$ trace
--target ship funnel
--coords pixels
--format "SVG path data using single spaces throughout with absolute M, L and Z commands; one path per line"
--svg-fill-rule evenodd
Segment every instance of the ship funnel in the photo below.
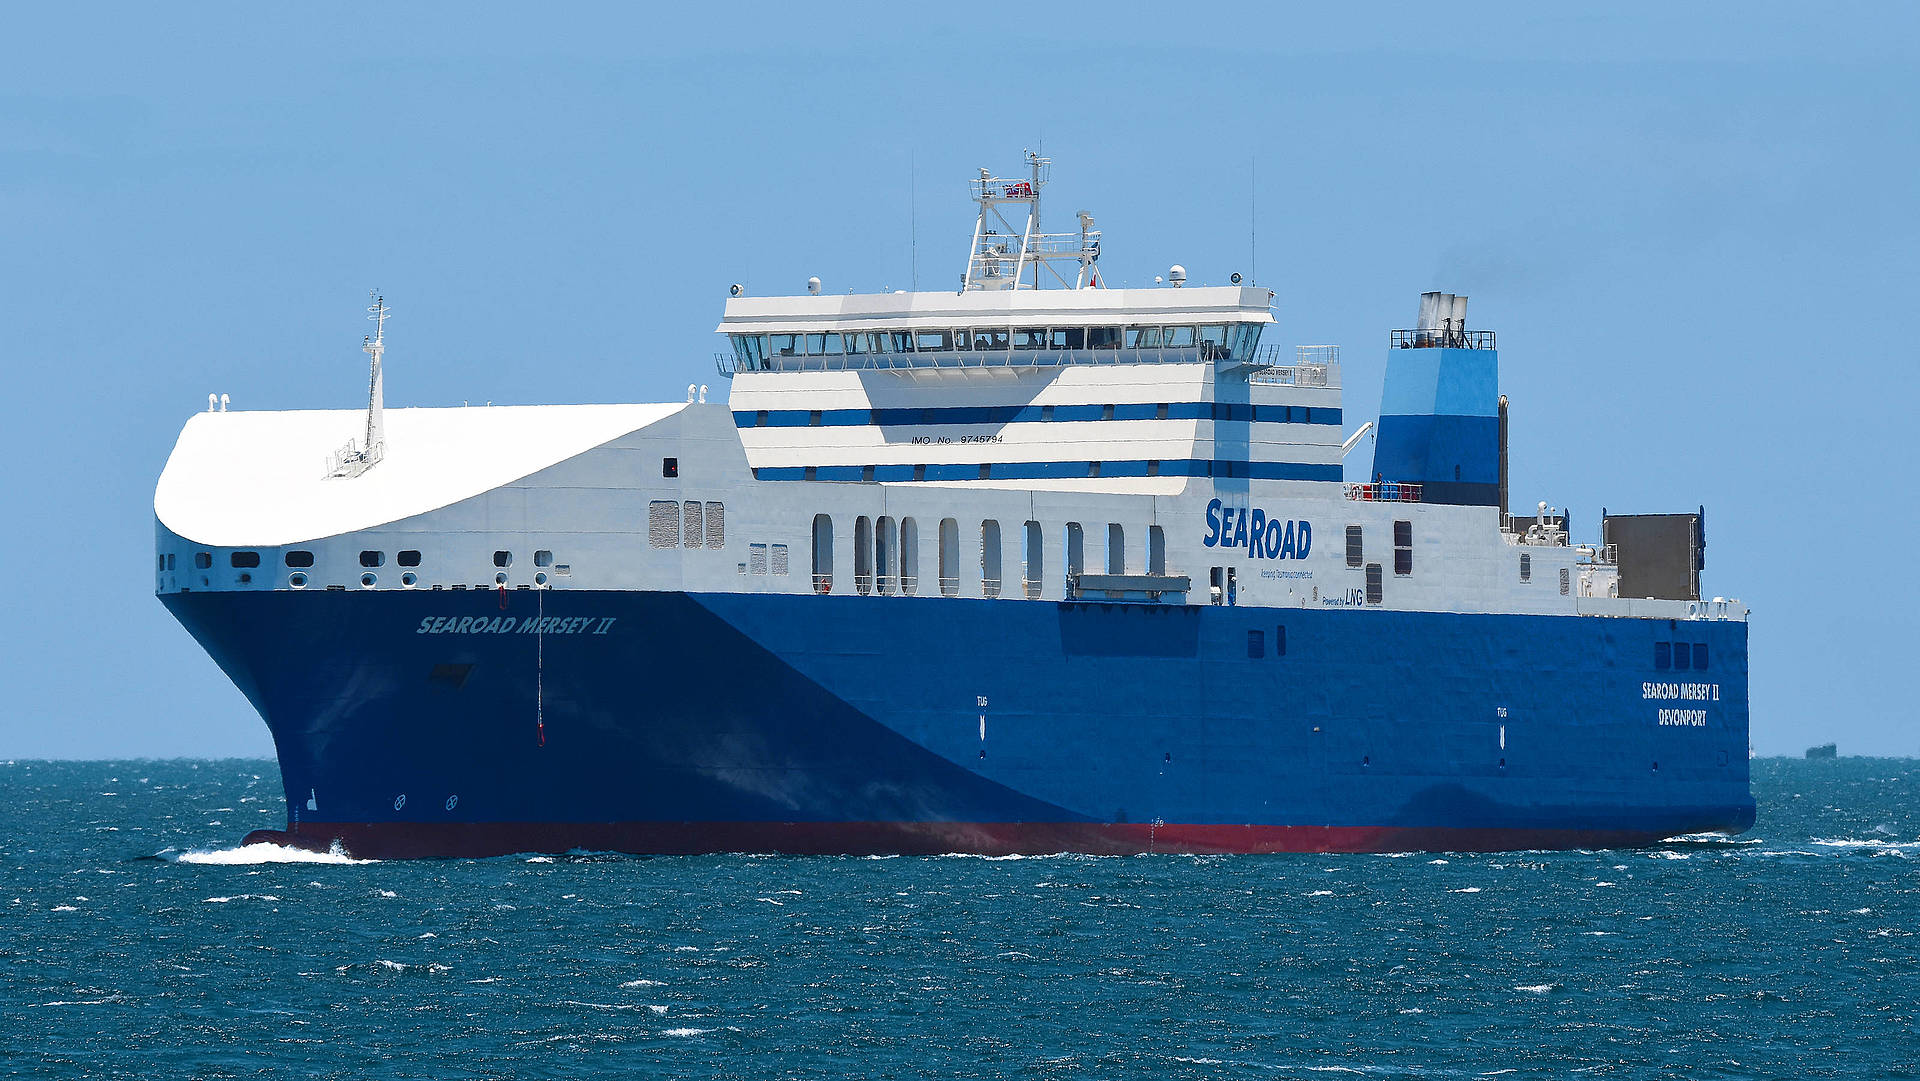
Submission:
M 1491 331 L 1468 332 L 1465 325 L 1466 297 L 1442 292 L 1422 293 L 1415 328 L 1392 332 L 1374 453 L 1374 478 L 1386 482 L 1421 486 L 1419 499 L 1432 503 L 1496 506 L 1501 502 L 1500 405 L 1497 390 L 1498 360 Z

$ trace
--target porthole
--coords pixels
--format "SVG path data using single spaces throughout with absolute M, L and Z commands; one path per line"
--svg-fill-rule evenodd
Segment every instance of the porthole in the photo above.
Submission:
M 288 582 L 291 588 L 296 589 L 303 589 L 307 584 L 308 578 L 304 573 L 296 572 L 289 575 Z
M 418 583 L 417 575 L 410 571 L 402 574 L 401 579 L 402 585 L 407 588 L 412 588 Z
M 370 572 L 362 575 L 360 579 L 361 585 L 365 588 L 371 588 L 375 586 L 377 582 L 377 576 Z
M 500 573 L 497 573 L 494 580 L 496 585 L 504 585 L 507 583 L 508 577 L 504 572 Z
M 544 572 L 537 572 L 534 577 L 535 584 L 542 586 L 546 585 L 548 581 L 548 575 Z

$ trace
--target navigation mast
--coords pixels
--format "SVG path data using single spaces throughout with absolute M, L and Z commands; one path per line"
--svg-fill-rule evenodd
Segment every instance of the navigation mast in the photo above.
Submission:
M 1040 192 L 1050 179 L 1050 160 L 1029 150 L 1026 155 L 1030 175 L 1020 179 L 998 178 L 982 167 L 979 178 L 971 182 L 972 196 L 980 207 L 967 268 L 963 278 L 962 290 L 996 290 L 1041 288 L 1045 284 L 1043 272 L 1064 288 L 1098 287 L 1101 283 L 1094 265 L 1100 254 L 1100 232 L 1093 228 L 1093 216 L 1084 210 L 1077 213 L 1080 226 L 1078 233 L 1045 234 L 1040 232 Z M 1025 222 L 1016 228 L 1002 208 L 1025 206 Z M 1056 264 L 1074 264 L 1071 280 Z
M 384 305 L 384 296 L 370 292 L 369 320 L 376 322 L 376 333 L 363 339 L 363 351 L 370 356 L 370 367 L 367 414 L 363 443 L 351 440 L 329 458 L 328 477 L 358 477 L 384 458 L 384 404 L 382 360 L 384 349 L 384 323 L 391 311 Z

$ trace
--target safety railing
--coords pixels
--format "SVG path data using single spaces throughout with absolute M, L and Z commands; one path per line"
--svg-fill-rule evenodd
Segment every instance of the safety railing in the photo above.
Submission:
M 1487 330 L 1413 329 L 1391 331 L 1390 341 L 1392 348 L 1434 348 L 1495 349 L 1495 332 Z
M 1372 501 L 1414 503 L 1421 502 L 1421 484 L 1401 482 L 1377 482 L 1361 484 L 1348 484 L 1343 487 L 1347 499 L 1357 501 Z
M 716 371 L 729 379 L 742 372 L 873 371 L 928 369 L 1031 369 L 1082 365 L 1165 364 L 1207 362 L 1261 364 L 1259 350 L 1244 358 L 1236 358 L 1228 346 L 1209 343 L 1188 346 L 1169 346 L 1153 348 L 1004 348 L 876 353 L 771 356 L 752 362 L 731 351 L 714 353 Z
M 1025 597 L 1030 600 L 1037 600 L 1041 598 L 1042 592 L 1042 581 L 1023 577 L 1022 582 Z
M 957 596 L 959 591 L 959 577 L 940 576 L 939 581 L 939 587 L 942 594 L 946 596 Z
M 827 573 L 813 573 L 812 580 L 814 591 L 819 594 L 827 594 L 831 592 L 832 586 L 832 575 Z

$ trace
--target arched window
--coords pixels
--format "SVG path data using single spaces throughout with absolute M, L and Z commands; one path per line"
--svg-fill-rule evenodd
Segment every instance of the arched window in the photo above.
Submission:
M 1076 522 L 1068 522 L 1065 527 L 1065 547 L 1066 573 L 1069 579 L 1076 578 L 1084 572 L 1084 534 L 1081 525 Z
M 864 515 L 856 518 L 854 539 L 855 547 L 855 579 L 856 593 L 866 595 L 872 591 L 874 574 L 873 561 L 874 550 L 872 525 L 870 519 Z
M 999 597 L 1001 590 L 1002 562 L 1003 555 L 1000 526 L 996 520 L 984 520 L 981 525 L 981 572 L 983 597 Z
M 940 592 L 946 596 L 957 596 L 959 589 L 959 533 L 956 519 L 946 518 L 941 521 L 939 532 L 939 557 L 938 567 Z
M 1122 575 L 1126 573 L 1126 559 L 1124 535 L 1124 528 L 1120 523 L 1108 524 L 1107 533 L 1106 572 L 1111 575 Z
M 1152 525 L 1148 531 L 1148 550 L 1147 563 L 1148 573 L 1152 575 L 1166 575 L 1166 547 L 1164 529 L 1158 525 Z
M 919 542 L 917 523 L 913 517 L 903 517 L 899 525 L 900 549 L 900 587 L 902 594 L 910 596 L 917 593 Z
M 878 518 L 875 538 L 874 561 L 878 592 L 884 595 L 894 593 L 897 574 L 897 527 L 894 519 L 888 515 Z
M 833 568 L 833 528 L 831 516 L 823 513 L 815 515 L 812 532 L 812 551 L 811 570 L 814 590 L 820 594 L 831 593 Z
M 1042 526 L 1036 521 L 1026 521 L 1023 530 L 1023 584 L 1025 595 L 1028 599 L 1039 599 L 1042 592 L 1044 562 L 1043 555 L 1044 543 Z

